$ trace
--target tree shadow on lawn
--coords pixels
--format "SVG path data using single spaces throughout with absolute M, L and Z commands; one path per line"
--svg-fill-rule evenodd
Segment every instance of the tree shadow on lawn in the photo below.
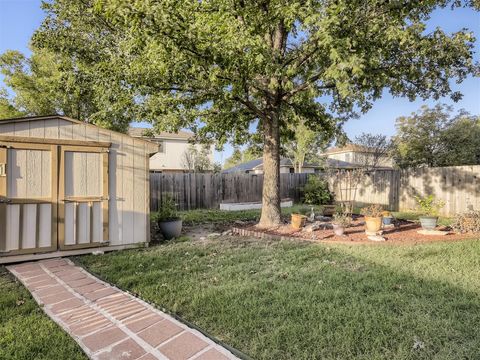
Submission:
M 200 246 L 190 243 L 168 245 L 130 255 L 128 263 L 121 259 L 122 254 L 113 255 L 100 262 L 94 258 L 80 258 L 82 262 L 125 289 L 139 293 L 144 299 L 161 305 L 199 326 L 217 338 L 257 359 L 447 359 L 476 358 L 480 345 L 480 294 L 462 289 L 444 281 L 430 279 L 382 264 L 352 250 L 342 251 L 341 247 L 328 247 L 323 245 L 282 242 L 247 246 L 243 243 L 220 246 L 214 243 Z M 388 249 L 379 253 L 388 254 Z

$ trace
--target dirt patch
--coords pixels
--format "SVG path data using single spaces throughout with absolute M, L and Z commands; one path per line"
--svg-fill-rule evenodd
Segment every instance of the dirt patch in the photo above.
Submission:
M 242 228 L 256 234 L 262 234 L 285 237 L 302 239 L 303 240 L 324 242 L 347 243 L 354 243 L 405 244 L 411 244 L 440 241 L 455 241 L 475 238 L 479 238 L 480 234 L 459 234 L 452 232 L 450 228 L 441 226 L 436 229 L 449 232 L 447 235 L 423 235 L 416 232 L 422 228 L 419 223 L 403 220 L 397 220 L 394 227 L 387 228 L 383 229 L 382 235 L 386 241 L 380 242 L 376 242 L 368 239 L 365 233 L 364 222 L 362 217 L 356 217 L 351 226 L 345 230 L 345 236 L 338 236 L 334 234 L 329 221 L 323 221 L 320 229 L 309 232 L 293 229 L 290 224 L 285 224 L 278 227 L 266 229 L 250 225 L 243 226 Z

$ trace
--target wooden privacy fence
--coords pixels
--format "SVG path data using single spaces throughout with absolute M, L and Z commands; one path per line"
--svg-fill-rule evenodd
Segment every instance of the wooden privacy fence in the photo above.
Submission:
M 441 215 L 452 215 L 472 209 L 480 210 L 480 166 L 460 166 L 458 167 L 426 168 L 403 170 L 380 170 L 364 175 L 357 188 L 356 202 L 359 206 L 376 203 L 384 205 L 388 209 L 397 211 L 414 209 L 416 205 L 415 196 L 423 196 L 431 194 L 446 202 Z M 162 198 L 166 194 L 173 196 L 180 209 L 213 208 L 218 208 L 221 202 L 242 202 L 261 201 L 263 175 L 239 174 L 171 174 L 151 173 L 150 177 L 151 211 L 157 211 Z M 337 201 L 340 196 L 340 191 L 343 191 L 342 200 L 350 200 L 342 178 L 346 173 L 342 175 L 334 174 L 281 174 L 281 198 L 290 198 L 297 202 L 301 200 L 301 189 L 307 181 L 308 176 L 325 176 L 331 185 L 331 189 L 336 193 Z
M 157 211 L 162 202 L 162 198 L 166 196 L 172 196 L 180 210 L 187 210 L 201 208 L 218 208 L 221 203 L 228 203 L 261 201 L 262 195 L 263 175 L 243 174 L 177 173 L 150 173 L 150 197 L 151 211 Z M 301 189 L 307 181 L 307 174 L 281 174 L 281 198 L 290 198 L 295 201 L 300 201 Z

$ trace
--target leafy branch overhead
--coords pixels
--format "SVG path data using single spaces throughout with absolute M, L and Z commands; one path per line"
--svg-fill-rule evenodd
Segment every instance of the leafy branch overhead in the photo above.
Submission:
M 244 0 L 216 0 L 202 1 L 180 0 L 56 0 L 43 4 L 48 15 L 32 40 L 35 46 L 45 48 L 73 59 L 85 69 L 103 91 L 101 99 L 103 109 L 117 108 L 116 99 L 130 96 L 131 102 L 124 102 L 123 111 L 133 114 L 137 120 L 152 121 L 157 130 L 175 131 L 181 128 L 191 128 L 200 139 L 213 140 L 220 145 L 228 141 L 239 144 L 251 141 L 250 126 L 258 123 L 257 135 L 262 139 L 264 172 L 263 203 L 260 226 L 280 225 L 280 180 L 279 171 L 281 140 L 289 134 L 288 127 L 296 117 L 302 118 L 311 129 L 329 134 L 337 132 L 342 123 L 357 111 L 366 112 L 386 89 L 395 96 L 405 96 L 410 99 L 449 96 L 458 101 L 461 96 L 450 88 L 450 80 L 462 81 L 468 74 L 479 74 L 479 66 L 473 63 L 474 36 L 467 29 L 448 34 L 438 28 L 426 33 L 426 21 L 433 10 L 443 7 L 471 6 L 480 10 L 479 1 L 441 0 L 414 1 L 354 0 L 264 0 L 256 2 Z
M 79 2 L 59 0 L 44 5 L 49 15 L 35 36 L 35 43 L 69 55 L 90 66 L 97 77 L 98 82 L 115 84 L 105 102 L 114 101 L 116 91 L 128 90 L 135 99 L 134 108 L 138 118 L 161 122 L 166 130 L 203 125 L 197 130 L 202 135 L 224 141 L 232 137 L 242 143 L 248 132 L 248 125 L 255 120 L 267 121 L 273 110 L 291 111 L 327 127 L 335 116 L 341 120 L 351 115 L 356 108 L 366 112 L 386 87 L 395 96 L 434 98 L 449 95 L 458 100 L 461 95 L 451 91 L 449 80 L 454 78 L 460 81 L 470 73 L 479 72 L 472 60 L 473 35 L 465 29 L 450 35 L 438 29 L 426 34 L 425 24 L 430 12 L 437 7 L 460 6 L 462 2 L 434 1 L 411 2 L 401 1 L 263 1 L 259 3 L 246 1 L 157 1 L 83 0 Z M 479 6 L 477 2 L 463 2 L 463 5 Z

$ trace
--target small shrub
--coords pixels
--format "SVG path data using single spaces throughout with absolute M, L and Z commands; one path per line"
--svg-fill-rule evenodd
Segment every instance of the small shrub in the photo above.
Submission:
M 360 212 L 363 215 L 369 217 L 382 217 L 384 211 L 382 206 L 378 204 L 372 204 L 372 205 L 362 208 Z
M 175 202 L 171 196 L 167 194 L 165 194 L 162 199 L 159 211 L 152 214 L 152 221 L 159 222 L 165 221 L 174 220 L 179 218 L 177 213 L 176 206 Z
M 327 181 L 324 180 L 317 176 L 309 176 L 308 180 L 303 189 L 304 197 L 304 202 L 308 204 L 315 205 L 328 205 L 333 203 L 334 199 L 334 194 L 329 190 Z
M 469 212 L 458 214 L 455 216 L 453 224 L 451 226 L 454 231 L 461 233 L 468 233 L 470 232 L 475 233 L 480 232 L 480 211 L 469 211 Z
M 345 214 L 339 213 L 337 213 L 333 215 L 333 218 L 332 223 L 346 228 L 350 226 L 352 221 L 352 218 L 349 216 Z
M 432 195 L 429 195 L 424 197 L 416 196 L 415 196 L 418 206 L 418 208 L 422 215 L 429 216 L 438 216 L 440 209 L 444 207 L 445 203 L 444 201 L 438 200 Z

